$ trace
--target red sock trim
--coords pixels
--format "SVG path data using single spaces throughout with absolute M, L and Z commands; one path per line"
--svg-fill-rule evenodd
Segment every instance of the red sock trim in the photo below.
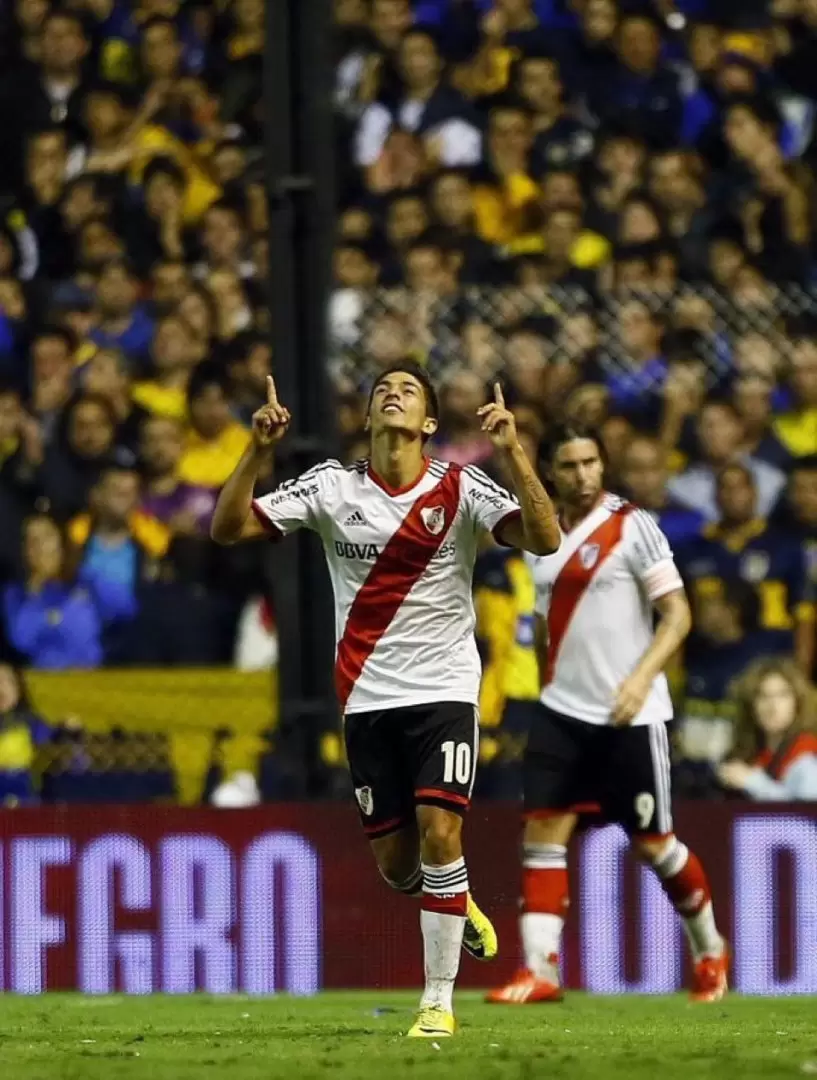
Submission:
M 524 868 L 523 873 L 523 912 L 528 913 L 539 913 L 552 914 L 564 918 L 569 906 L 568 874 L 566 869 L 532 869 Z
M 422 892 L 421 906 L 423 910 L 442 914 L 465 917 L 467 913 L 467 892 L 438 895 Z
M 711 892 L 708 878 L 698 857 L 690 850 L 686 862 L 679 872 L 672 877 L 662 881 L 663 888 L 675 908 L 682 917 L 696 915 L 711 901 Z

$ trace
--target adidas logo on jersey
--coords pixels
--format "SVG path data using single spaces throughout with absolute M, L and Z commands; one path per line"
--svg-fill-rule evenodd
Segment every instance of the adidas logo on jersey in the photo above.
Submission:
M 366 526 L 368 523 L 362 513 L 358 510 L 356 510 L 343 521 L 343 527 Z

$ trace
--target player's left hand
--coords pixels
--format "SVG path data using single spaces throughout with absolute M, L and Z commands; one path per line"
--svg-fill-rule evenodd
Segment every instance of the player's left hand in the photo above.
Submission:
M 752 772 L 752 768 L 744 762 L 736 761 L 729 761 L 723 763 L 717 767 L 717 772 L 718 778 L 721 784 L 726 787 L 738 790 L 743 790 Z
M 501 450 L 509 450 L 518 444 L 518 439 L 515 418 L 510 410 L 506 408 L 502 389 L 499 382 L 494 382 L 494 401 L 481 407 L 476 413 L 482 420 L 482 431 L 487 434 L 495 448 Z
M 618 691 L 612 715 L 615 726 L 626 726 L 630 724 L 643 708 L 651 687 L 651 680 L 645 678 L 636 672 L 623 681 Z

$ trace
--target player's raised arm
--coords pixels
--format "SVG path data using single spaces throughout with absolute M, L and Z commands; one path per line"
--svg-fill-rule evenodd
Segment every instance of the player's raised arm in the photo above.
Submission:
M 261 471 L 268 463 L 274 447 L 286 433 L 290 422 L 290 412 L 278 402 L 273 376 L 267 376 L 267 402 L 252 417 L 252 441 L 221 491 L 214 512 L 210 530 L 212 539 L 221 545 L 229 545 L 239 541 L 263 535 L 264 529 L 252 513 L 252 507 L 255 484 Z
M 482 430 L 486 432 L 497 450 L 504 454 L 508 465 L 514 491 L 520 504 L 521 516 L 512 518 L 502 525 L 498 537 L 502 543 L 539 555 L 547 555 L 559 550 L 560 534 L 556 511 L 535 470 L 518 440 L 514 415 L 506 408 L 501 385 L 497 382 L 494 386 L 494 401 L 477 411 L 482 420 Z

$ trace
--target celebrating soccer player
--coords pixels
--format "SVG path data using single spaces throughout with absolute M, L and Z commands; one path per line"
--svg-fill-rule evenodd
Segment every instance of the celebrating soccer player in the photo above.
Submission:
M 531 561 L 536 589 L 537 635 L 543 666 L 543 687 L 538 718 L 532 725 L 523 770 L 525 811 L 521 935 L 526 965 L 509 984 L 488 994 L 488 1002 L 521 1004 L 561 999 L 558 964 L 563 923 L 568 907 L 567 848 L 582 811 L 592 808 L 627 831 L 635 854 L 654 869 L 685 927 L 694 960 L 693 1001 L 719 1001 L 727 987 L 728 951 L 715 923 L 708 880 L 699 860 L 673 833 L 670 796 L 670 763 L 666 724 L 673 714 L 664 668 L 690 631 L 690 614 L 683 586 L 666 538 L 649 514 L 604 491 L 602 445 L 594 433 L 571 426 L 553 432 L 544 465 L 557 496 L 563 540 L 557 554 Z
M 253 441 L 220 494 L 211 527 L 214 540 L 227 544 L 267 532 L 279 537 L 302 527 L 312 528 L 322 539 L 334 591 L 336 614 L 336 688 L 343 714 L 347 755 L 362 822 L 382 876 L 396 890 L 420 898 L 426 984 L 412 1037 L 436 1037 L 454 1034 L 452 995 L 462 947 L 480 959 L 491 959 L 498 949 L 494 928 L 471 898 L 461 839 L 462 816 L 470 801 L 477 760 L 480 663 L 474 638 L 472 573 L 481 531 L 491 533 L 499 542 L 540 556 L 556 552 L 561 537 L 553 506 L 517 438 L 515 423 L 497 384 L 494 401 L 480 409 L 483 429 L 506 462 L 516 499 L 475 467 L 460 467 L 426 456 L 425 443 L 437 430 L 438 405 L 434 389 L 423 369 L 408 361 L 382 372 L 374 385 L 369 404 L 370 458 L 345 468 L 335 460 L 326 461 L 254 502 L 253 486 L 273 447 L 286 433 L 291 414 L 278 402 L 273 381 L 268 380 L 268 403 L 253 416 Z

